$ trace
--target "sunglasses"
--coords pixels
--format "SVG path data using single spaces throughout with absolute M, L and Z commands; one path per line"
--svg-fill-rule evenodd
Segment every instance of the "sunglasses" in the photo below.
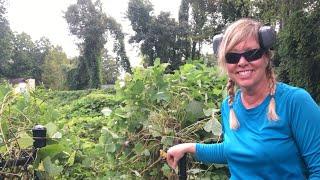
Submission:
M 257 60 L 261 58 L 265 51 L 265 50 L 261 48 L 259 49 L 255 49 L 243 52 L 244 53 L 237 53 L 229 52 L 231 53 L 226 53 L 225 58 L 227 63 L 230 64 L 237 64 L 242 56 L 249 62 Z

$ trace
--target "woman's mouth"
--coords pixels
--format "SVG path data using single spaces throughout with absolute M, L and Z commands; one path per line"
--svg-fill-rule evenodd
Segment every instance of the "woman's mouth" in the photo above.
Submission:
M 238 71 L 236 74 L 241 78 L 247 78 L 251 76 L 254 71 L 255 70 L 241 70 L 243 71 Z

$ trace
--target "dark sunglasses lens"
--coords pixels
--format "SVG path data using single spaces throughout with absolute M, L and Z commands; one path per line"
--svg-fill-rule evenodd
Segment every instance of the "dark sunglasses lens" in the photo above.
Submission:
M 243 53 L 243 55 L 248 62 L 253 61 L 261 58 L 263 54 L 263 50 L 261 49 L 254 49 Z
M 230 64 L 234 64 L 238 63 L 241 57 L 241 54 L 235 53 L 227 53 L 225 56 L 226 62 Z

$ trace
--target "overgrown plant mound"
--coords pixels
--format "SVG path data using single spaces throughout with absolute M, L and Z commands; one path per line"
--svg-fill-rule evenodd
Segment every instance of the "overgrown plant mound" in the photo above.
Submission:
M 48 130 L 48 145 L 40 150 L 36 160 L 31 169 L 36 170 L 37 175 L 44 178 L 67 179 L 71 178 L 82 179 L 88 178 L 121 179 L 134 178 L 153 179 L 174 178 L 176 173 L 168 167 L 166 163 L 158 156 L 161 149 L 166 150 L 171 146 L 179 142 L 195 142 L 214 143 L 218 141 L 221 130 L 219 109 L 225 90 L 226 78 L 220 75 L 216 67 L 208 67 L 199 61 L 187 63 L 172 73 L 166 74 L 167 64 L 161 64 L 158 59 L 151 68 L 136 68 L 132 75 L 127 74 L 123 81 L 117 81 L 114 91 L 91 90 L 85 91 L 56 91 L 38 90 L 30 96 L 39 103 L 35 104 L 29 103 L 28 105 L 40 110 L 30 117 L 30 123 L 28 128 L 40 123 L 45 125 Z M 217 165 L 207 166 L 196 162 L 192 156 L 188 156 L 188 173 L 191 178 L 208 177 L 220 179 L 227 179 L 226 167 Z

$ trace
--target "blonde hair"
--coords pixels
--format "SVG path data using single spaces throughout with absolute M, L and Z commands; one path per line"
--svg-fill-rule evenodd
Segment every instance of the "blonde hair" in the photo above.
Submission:
M 225 54 L 231 50 L 239 43 L 245 40 L 249 37 L 253 37 L 258 43 L 259 41 L 258 33 L 262 24 L 252 19 L 247 18 L 243 18 L 229 25 L 225 32 L 221 43 L 219 47 L 218 56 L 218 62 L 224 71 L 226 70 L 226 65 Z M 268 108 L 267 115 L 269 119 L 275 121 L 279 119 L 279 118 L 276 112 L 276 103 L 274 98 L 276 87 L 276 77 L 271 63 L 272 55 L 271 51 L 267 49 L 266 55 L 269 61 L 266 70 L 266 76 L 268 80 L 269 93 L 271 97 L 270 104 L 269 102 Z M 229 120 L 230 128 L 234 130 L 239 128 L 240 125 L 233 107 L 234 100 L 235 94 L 235 82 L 229 78 L 227 86 L 227 89 L 229 97 L 228 103 L 230 108 Z

